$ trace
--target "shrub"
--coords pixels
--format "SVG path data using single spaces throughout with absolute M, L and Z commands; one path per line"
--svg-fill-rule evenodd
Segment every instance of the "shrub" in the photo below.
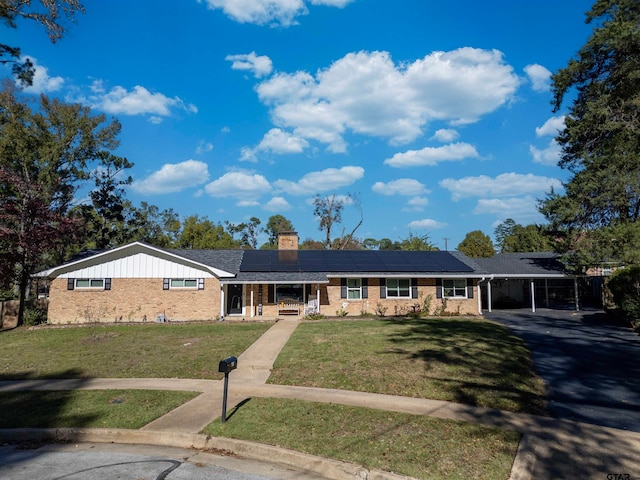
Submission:
M 607 283 L 607 287 L 610 292 L 614 303 L 619 309 L 625 319 L 632 325 L 635 330 L 640 330 L 640 266 L 631 266 L 616 271 L 609 279 Z
M 387 311 L 388 307 L 384 306 L 381 302 L 376 303 L 376 307 L 375 311 L 378 317 L 384 317 Z
M 34 307 L 30 307 L 25 310 L 24 317 L 24 325 L 28 327 L 45 323 L 47 319 L 47 315 L 46 311 L 40 308 Z

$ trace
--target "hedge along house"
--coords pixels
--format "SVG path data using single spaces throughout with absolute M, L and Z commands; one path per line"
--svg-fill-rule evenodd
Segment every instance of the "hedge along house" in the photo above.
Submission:
M 298 234 L 287 234 L 281 238 L 278 250 L 167 250 L 136 242 L 65 264 L 37 274 L 50 280 L 48 322 L 54 324 L 100 322 L 122 322 L 211 320 L 227 318 L 276 318 L 286 315 L 303 316 L 312 312 L 326 315 L 401 314 L 416 310 L 430 302 L 431 313 L 444 308 L 450 313 L 477 315 L 481 313 L 479 281 L 487 276 L 476 263 L 459 252 L 360 251 L 348 250 L 297 250 Z

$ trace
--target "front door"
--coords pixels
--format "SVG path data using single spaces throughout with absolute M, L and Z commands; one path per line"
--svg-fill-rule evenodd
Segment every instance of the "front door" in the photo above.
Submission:
M 242 314 L 243 310 L 243 284 L 229 284 L 227 290 L 227 304 L 226 306 L 227 314 L 231 315 L 236 314 Z

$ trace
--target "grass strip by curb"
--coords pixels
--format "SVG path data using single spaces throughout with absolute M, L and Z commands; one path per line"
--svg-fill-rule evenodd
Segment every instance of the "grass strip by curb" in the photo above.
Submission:
M 44 391 L 0 392 L 0 428 L 113 428 L 138 429 L 200 394 L 196 392 L 174 392 L 150 390 L 80 390 L 78 391 Z
M 203 433 L 265 443 L 338 460 L 357 463 L 369 468 L 374 468 L 422 479 L 487 479 L 508 478 L 520 437 L 518 433 L 469 423 L 405 414 L 392 413 L 363 408 L 290 400 L 253 398 L 233 412 L 225 424 L 217 420 L 206 427 Z

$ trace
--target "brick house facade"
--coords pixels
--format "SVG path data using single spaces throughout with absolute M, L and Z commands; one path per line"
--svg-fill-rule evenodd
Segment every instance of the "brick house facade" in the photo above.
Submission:
M 286 315 L 303 316 L 310 313 L 319 313 L 327 316 L 372 314 L 401 315 L 429 307 L 429 314 L 448 312 L 452 314 L 477 315 L 481 313 L 479 282 L 486 276 L 472 260 L 457 252 L 339 251 L 297 251 L 297 234 L 289 232 L 278 251 L 206 250 L 166 250 L 137 242 L 68 263 L 37 274 L 50 280 L 48 322 L 54 324 L 106 322 L 185 321 L 209 321 L 224 318 L 276 318 Z

